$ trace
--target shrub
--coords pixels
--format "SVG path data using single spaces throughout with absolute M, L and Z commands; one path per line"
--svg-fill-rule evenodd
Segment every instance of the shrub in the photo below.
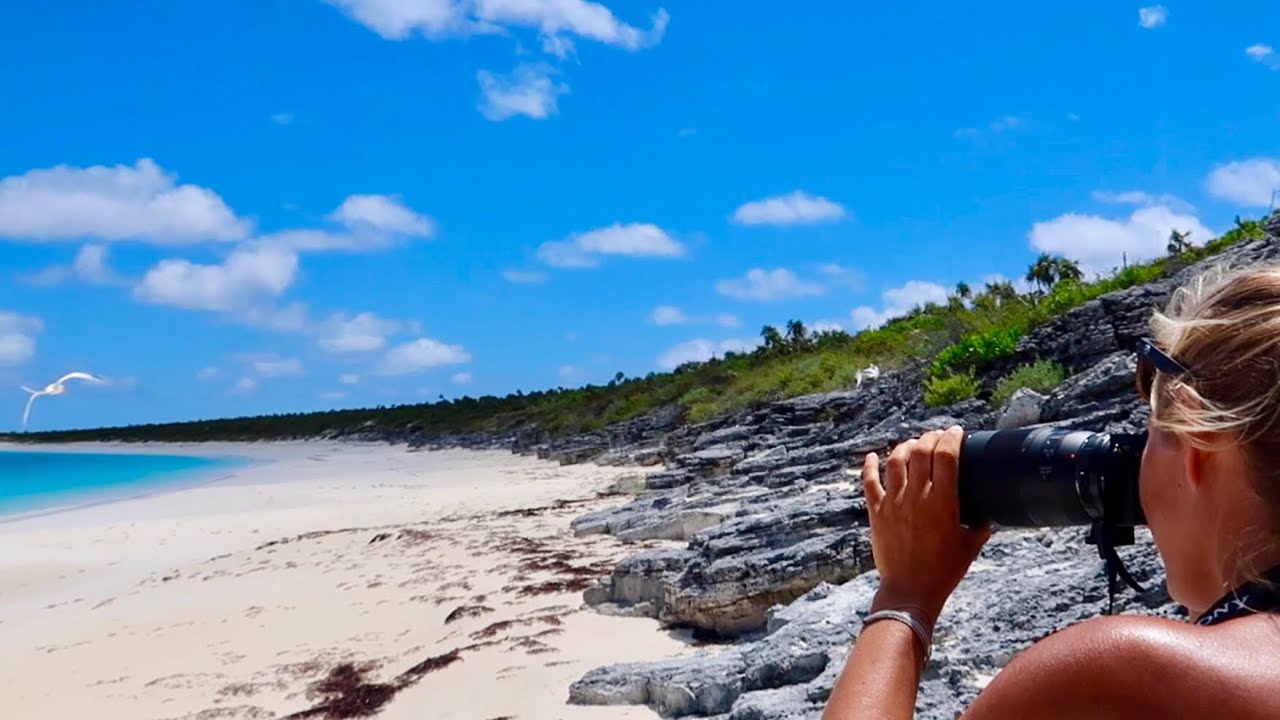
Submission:
M 1066 370 L 1059 364 L 1045 359 L 1017 368 L 999 380 L 991 398 L 991 406 L 1002 408 L 1019 388 L 1026 388 L 1040 392 L 1045 392 L 1056 388 L 1066 378 Z
M 1023 327 L 1019 324 L 1011 324 L 996 327 L 985 332 L 967 335 L 958 342 L 942 350 L 937 356 L 931 368 L 931 375 L 935 378 L 941 378 L 957 372 L 974 371 L 980 369 L 996 359 L 1012 354 L 1023 334 Z
M 924 401 L 928 407 L 939 407 L 948 406 L 975 397 L 980 387 L 972 371 L 968 373 L 929 378 L 925 383 Z

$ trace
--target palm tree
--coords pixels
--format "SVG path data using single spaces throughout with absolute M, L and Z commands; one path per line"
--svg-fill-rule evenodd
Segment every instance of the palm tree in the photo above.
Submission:
M 786 344 L 780 332 L 774 326 L 767 325 L 762 328 L 761 335 L 763 342 L 763 347 L 766 352 L 776 351 L 782 348 Z
M 1083 277 L 1083 273 L 1079 265 L 1074 261 L 1064 257 L 1054 258 L 1054 284 L 1064 281 L 1070 281 L 1079 282 Z
M 800 320 L 791 320 L 787 322 L 787 334 L 786 341 L 790 349 L 795 350 L 804 348 L 808 343 L 808 330 Z
M 1190 235 L 1190 231 L 1180 231 L 1176 229 L 1171 229 L 1167 246 L 1167 251 L 1170 256 L 1176 258 L 1181 256 L 1192 249 L 1192 245 L 1189 239 Z M 1239 225 L 1239 218 L 1237 218 L 1237 224 Z
M 965 282 L 962 281 L 957 283 L 955 291 L 956 296 L 963 300 L 969 299 L 972 295 L 972 291 L 969 285 Z
M 1047 253 L 1042 253 L 1029 268 L 1025 278 L 1029 282 L 1033 283 L 1042 290 L 1051 287 L 1056 279 L 1056 272 L 1055 259 Z

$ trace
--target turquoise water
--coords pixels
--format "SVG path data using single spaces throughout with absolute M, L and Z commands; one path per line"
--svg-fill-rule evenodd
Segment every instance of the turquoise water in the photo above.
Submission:
M 243 463 L 234 459 L 211 458 L 174 455 L 0 451 L 0 518 L 32 514 L 55 509 L 109 501 L 188 486 L 209 478 L 211 474 L 230 469 Z

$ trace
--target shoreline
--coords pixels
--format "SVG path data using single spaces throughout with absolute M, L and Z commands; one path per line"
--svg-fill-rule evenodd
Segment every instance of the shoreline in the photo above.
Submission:
M 568 522 L 582 512 L 626 501 L 627 496 L 607 496 L 613 482 L 651 469 L 558 465 L 500 451 L 420 451 L 378 444 L 305 441 L 238 445 L 265 461 L 197 486 L 0 524 L 0 541 L 25 551 L 0 558 L 1 672 L 16 688 L 0 696 L 0 714 L 23 718 L 63 717 L 90 712 L 103 718 L 275 717 L 336 700 L 316 691 L 341 672 L 347 685 L 389 683 L 400 688 L 378 717 L 536 717 L 655 717 L 648 709 L 567 706 L 568 684 L 596 665 L 691 653 L 690 645 L 652 620 L 601 616 L 582 605 L 582 589 L 638 547 L 600 536 L 574 538 Z M 147 448 L 172 453 L 186 443 Z
M 162 453 L 68 452 L 60 447 L 52 449 L 26 452 L 43 452 L 51 454 L 114 455 L 152 455 L 184 457 L 210 461 L 210 466 L 173 471 L 161 470 L 116 486 L 95 487 L 81 490 L 66 490 L 54 493 L 46 498 L 52 502 L 36 502 L 34 507 L 28 507 L 20 501 L 11 506 L 0 502 L 0 526 L 10 523 L 121 502 L 127 502 L 216 484 L 234 479 L 238 473 L 255 466 L 269 464 L 272 460 L 226 455 L 198 455 Z M 0 454 L 13 451 L 0 446 Z

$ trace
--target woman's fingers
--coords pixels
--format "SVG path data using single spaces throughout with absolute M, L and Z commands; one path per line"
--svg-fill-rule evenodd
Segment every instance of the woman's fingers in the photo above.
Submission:
M 874 513 L 883 500 L 886 492 L 880 481 L 879 459 L 876 453 L 872 452 L 865 456 L 862 476 L 864 493 L 868 503 L 868 510 Z
M 912 448 L 909 460 L 907 486 L 904 498 L 919 498 L 925 494 L 930 484 L 933 467 L 933 457 L 935 448 L 941 435 L 939 431 L 930 431 L 921 436 Z
M 933 453 L 933 471 L 932 475 L 933 487 L 931 493 L 935 492 L 944 500 L 958 497 L 958 467 L 961 448 L 964 438 L 964 431 L 958 426 L 954 426 L 940 434 Z
M 913 439 L 901 443 L 893 449 L 887 463 L 884 487 L 888 499 L 895 502 L 899 501 L 908 481 L 908 460 L 912 447 L 918 442 Z

